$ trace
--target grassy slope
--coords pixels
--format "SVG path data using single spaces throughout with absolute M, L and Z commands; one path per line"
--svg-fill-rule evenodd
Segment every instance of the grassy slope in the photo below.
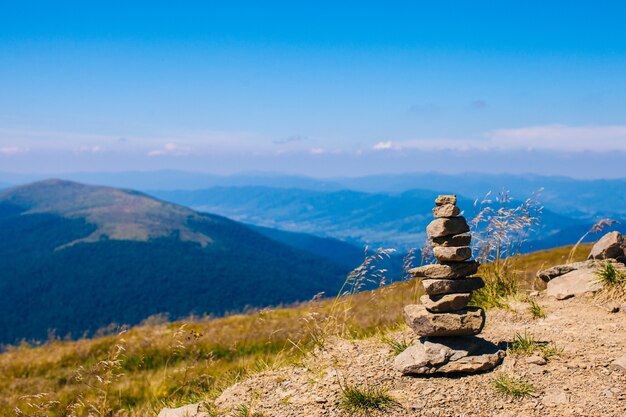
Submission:
M 40 347 L 18 346 L 0 356 L 0 415 L 10 415 L 17 405 L 25 411 L 33 410 L 26 403 L 50 405 L 49 415 L 62 415 L 65 405 L 80 395 L 88 403 L 128 410 L 127 415 L 150 415 L 164 405 L 177 405 L 216 397 L 224 388 L 251 373 L 298 360 L 301 354 L 312 346 L 314 342 L 323 343 L 325 334 L 340 333 L 348 337 L 363 337 L 383 332 L 387 329 L 399 325 L 403 306 L 418 299 L 420 289 L 413 280 L 342 298 L 338 301 L 326 300 L 303 304 L 292 308 L 268 310 L 209 321 L 184 323 L 148 324 L 136 327 L 120 335 L 68 342 L 54 341 Z M 528 277 L 533 276 L 539 268 L 563 262 L 570 248 L 558 248 L 522 256 L 518 260 Z M 119 362 L 99 362 L 108 358 L 117 345 L 125 347 Z M 19 399 L 25 394 L 51 393 L 43 398 Z M 590 247 L 584 246 L 577 252 L 576 260 L 584 259 Z M 107 385 L 97 382 L 96 375 L 114 381 Z M 77 371 L 82 368 L 78 373 L 83 376 L 83 383 L 76 380 Z M 47 403 L 48 400 L 58 400 L 62 404 Z M 115 380 L 114 374 L 124 373 Z M 105 394 L 108 400 L 99 402 Z

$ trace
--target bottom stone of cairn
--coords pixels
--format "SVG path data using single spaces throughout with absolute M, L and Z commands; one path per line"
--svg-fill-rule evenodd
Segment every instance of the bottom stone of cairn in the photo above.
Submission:
M 466 337 L 443 337 L 421 338 L 395 358 L 394 367 L 404 375 L 421 375 L 439 373 L 471 373 L 491 370 L 500 364 L 504 357 L 504 351 L 494 344 L 476 336 Z

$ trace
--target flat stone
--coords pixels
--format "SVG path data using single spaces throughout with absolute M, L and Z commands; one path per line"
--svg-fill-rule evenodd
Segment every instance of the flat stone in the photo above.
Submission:
M 425 306 L 428 311 L 435 313 L 451 312 L 465 308 L 471 299 L 471 293 L 458 293 L 456 294 L 448 294 L 432 296 L 424 295 L 420 298 L 420 302 Z
M 452 338 L 421 338 L 413 345 L 409 347 L 396 357 L 394 361 L 394 367 L 404 375 L 425 375 L 439 373 L 468 373 L 486 371 L 494 368 L 502 362 L 505 354 L 496 345 L 481 338 L 473 337 L 456 337 Z
M 475 335 L 481 332 L 485 322 L 485 312 L 481 308 L 475 307 L 468 307 L 464 309 L 447 313 L 432 313 L 427 310 L 425 306 L 412 304 L 404 307 L 404 317 L 405 321 L 413 330 L 417 335 L 424 336 L 468 336 Z
M 459 215 L 461 211 L 456 205 L 452 204 L 444 204 L 444 205 L 433 207 L 432 211 L 435 218 L 440 218 L 455 217 Z
M 192 404 L 176 408 L 164 408 L 159 412 L 158 417 L 194 417 L 198 415 L 199 411 L 199 404 Z
M 463 262 L 453 262 L 441 264 L 432 264 L 410 269 L 409 272 L 413 277 L 425 279 L 461 279 L 474 274 L 478 271 L 479 262 L 473 261 L 465 261 Z
M 433 252 L 435 257 L 439 262 L 462 261 L 469 259 L 472 255 L 471 249 L 467 246 L 463 247 L 450 247 L 438 246 L 433 248 Z
M 565 299 L 564 297 L 574 296 L 590 292 L 595 292 L 601 289 L 602 285 L 597 282 L 597 277 L 594 269 L 579 269 L 567 273 L 551 280 L 547 283 L 546 295 L 549 296 L 561 299 Z
M 464 293 L 474 291 L 484 287 L 485 284 L 482 278 L 478 277 L 472 277 L 472 278 L 449 280 L 451 279 L 430 279 L 422 281 L 426 294 L 430 295 L 434 295 L 458 293 Z
M 455 247 L 458 246 L 469 246 L 471 242 L 471 233 L 463 233 L 461 234 L 453 235 L 436 238 L 432 238 L 432 242 L 433 246 Z
M 537 272 L 536 276 L 545 282 L 548 282 L 553 279 L 557 277 L 565 274 L 572 271 L 580 269 L 587 269 L 595 267 L 595 261 L 591 260 L 586 261 L 572 263 L 554 266 L 545 270 Z
M 430 239 L 469 232 L 469 227 L 464 217 L 460 216 L 461 217 L 443 218 L 439 218 L 430 222 L 426 229 L 427 235 Z
M 624 372 L 626 373 L 626 356 L 623 356 L 618 358 L 610 364 L 609 369 Z
M 447 204 L 456 205 L 457 199 L 456 195 L 439 195 L 435 200 L 435 205 L 438 206 L 446 205 Z
M 622 236 L 619 232 L 615 231 L 606 234 L 599 240 L 593 246 L 588 259 L 597 259 L 601 260 L 606 259 L 624 259 L 625 254 L 624 247 L 625 244 Z
M 562 405 L 570 403 L 571 398 L 569 394 L 563 390 L 559 388 L 549 388 L 545 393 L 542 399 L 542 404 L 550 406 Z

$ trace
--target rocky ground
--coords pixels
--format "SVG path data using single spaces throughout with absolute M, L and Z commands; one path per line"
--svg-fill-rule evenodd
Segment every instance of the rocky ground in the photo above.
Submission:
M 227 389 L 216 401 L 220 414 L 229 415 L 243 404 L 265 416 L 338 416 L 346 413 L 339 406 L 342 395 L 342 386 L 384 386 L 399 404 L 378 414 L 388 416 L 536 416 L 626 416 L 626 370 L 611 365 L 614 360 L 626 354 L 626 312 L 610 312 L 606 305 L 589 296 L 580 296 L 561 301 L 540 296 L 536 300 L 547 313 L 546 318 L 532 319 L 527 303 L 513 302 L 511 310 L 490 311 L 482 337 L 495 343 L 511 343 L 516 333 L 531 335 L 538 341 L 550 342 L 562 350 L 560 355 L 550 358 L 545 365 L 529 363 L 536 361 L 526 356 L 508 354 L 502 365 L 492 372 L 474 375 L 415 377 L 402 377 L 392 366 L 394 356 L 389 345 L 379 337 L 363 340 L 336 339 L 304 360 L 301 365 L 261 373 Z M 516 399 L 496 391 L 493 380 L 502 372 L 524 379 L 535 387 L 535 392 L 523 398 Z M 399 341 L 413 337 L 413 333 L 408 329 L 387 335 Z

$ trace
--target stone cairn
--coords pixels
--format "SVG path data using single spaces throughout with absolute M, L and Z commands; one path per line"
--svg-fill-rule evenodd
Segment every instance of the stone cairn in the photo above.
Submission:
M 404 310 L 404 320 L 420 338 L 395 358 L 394 367 L 405 375 L 420 374 L 485 371 L 496 367 L 502 360 L 504 352 L 495 345 L 481 338 L 476 337 L 483 329 L 485 322 L 485 312 L 479 307 L 467 307 L 473 292 L 484 286 L 484 281 L 478 277 L 472 277 L 478 270 L 479 262 L 470 259 L 472 255 L 470 247 L 471 237 L 469 227 L 464 217 L 460 216 L 460 210 L 456 205 L 456 195 L 443 195 L 436 198 L 433 212 L 435 219 L 426 227 L 427 235 L 432 242 L 434 255 L 439 263 L 414 268 L 409 271 L 415 278 L 421 278 L 426 294 L 420 298 L 421 304 L 407 305 Z

